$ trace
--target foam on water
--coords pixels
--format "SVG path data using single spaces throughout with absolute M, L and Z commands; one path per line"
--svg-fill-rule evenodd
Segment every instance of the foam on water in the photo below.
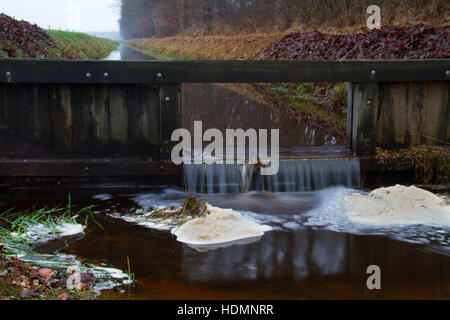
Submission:
M 270 227 L 258 224 L 243 216 L 239 213 L 230 209 L 225 209 L 214 207 L 208 205 L 207 207 L 209 214 L 200 218 L 192 220 L 173 230 L 172 233 L 177 236 L 177 240 L 189 245 L 200 246 L 224 244 L 246 239 L 259 238 L 263 236 L 265 232 L 272 230 Z
M 450 227 L 445 222 L 441 223 L 436 219 L 417 221 L 413 224 L 409 223 L 405 224 L 403 219 L 396 223 L 395 220 L 395 210 L 392 214 L 394 217 L 389 223 L 379 224 L 374 224 L 367 221 L 364 223 L 360 220 L 352 219 L 349 210 L 345 203 L 345 199 L 358 191 L 346 188 L 333 188 L 321 193 L 322 198 L 321 205 L 317 208 L 310 211 L 303 216 L 304 220 L 302 224 L 309 227 L 329 230 L 337 232 L 342 232 L 361 235 L 378 235 L 387 236 L 402 241 L 419 244 L 426 244 L 434 246 L 450 254 Z M 429 215 L 434 215 L 431 211 Z

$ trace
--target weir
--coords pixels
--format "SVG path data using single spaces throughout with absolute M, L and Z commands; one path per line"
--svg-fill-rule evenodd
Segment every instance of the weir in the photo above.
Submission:
M 191 193 L 206 193 L 210 194 L 217 193 L 245 193 L 254 191 L 273 192 L 295 192 L 319 190 L 332 186 L 344 186 L 354 188 L 360 188 L 361 184 L 361 178 L 360 163 L 359 159 L 315 159 L 297 160 L 293 159 L 280 161 L 280 169 L 278 175 L 268 176 L 264 176 L 260 175 L 259 171 L 255 166 L 246 164 L 242 165 L 218 164 L 190 164 L 184 166 L 186 190 Z
M 332 61 L 89 61 L 30 59 L 0 59 L 0 157 L 0 184 L 9 188 L 39 186 L 42 180 L 49 186 L 94 186 L 105 181 L 114 184 L 127 181 L 133 186 L 148 185 L 163 185 L 178 186 L 182 184 L 183 168 L 170 162 L 171 136 L 174 130 L 182 128 L 183 102 L 180 92 L 184 84 L 238 83 L 335 82 L 349 82 L 348 149 L 358 160 L 344 160 L 340 158 L 322 160 L 318 159 L 283 161 L 280 172 L 276 177 L 262 179 L 251 167 L 186 166 L 186 182 L 189 188 L 206 192 L 244 192 L 253 190 L 282 191 L 313 190 L 336 184 L 351 186 L 358 185 L 358 178 L 353 176 L 360 160 L 361 167 L 368 168 L 362 161 L 378 147 L 396 148 L 450 141 L 450 115 L 449 100 L 450 60 Z M 198 187 L 193 187 L 194 181 L 198 181 Z

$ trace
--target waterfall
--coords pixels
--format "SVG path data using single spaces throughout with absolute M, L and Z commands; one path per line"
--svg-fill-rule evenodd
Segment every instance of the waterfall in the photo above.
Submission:
M 254 191 L 281 192 L 294 192 L 318 190 L 333 186 L 342 186 L 359 188 L 361 184 L 360 173 L 360 163 L 358 159 L 316 159 L 312 160 L 284 160 L 280 161 L 280 169 L 278 174 L 273 176 L 261 176 L 258 169 L 251 165 L 225 164 L 190 164 L 184 166 L 185 176 L 185 185 L 188 192 L 195 193 L 242 193 Z

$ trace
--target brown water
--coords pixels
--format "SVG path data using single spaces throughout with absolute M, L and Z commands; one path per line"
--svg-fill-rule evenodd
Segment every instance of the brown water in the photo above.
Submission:
M 435 226 L 392 227 L 380 229 L 355 226 L 346 220 L 338 201 L 353 191 L 340 187 L 311 192 L 223 194 L 199 195 L 203 201 L 209 201 L 212 205 L 239 210 L 251 219 L 272 226 L 274 230 L 265 234 L 259 241 L 201 252 L 177 241 L 169 232 L 156 231 L 109 217 L 108 213 L 131 213 L 142 207 L 149 209 L 165 206 L 179 205 L 188 195 L 178 190 L 153 189 L 85 191 L 71 190 L 72 203 L 80 208 L 96 203 L 100 215 L 98 219 L 104 230 L 90 222 L 84 238 L 71 242 L 66 248 L 63 241 L 56 241 L 39 248 L 39 252 L 75 254 L 81 261 L 106 264 L 127 271 L 127 256 L 137 281 L 131 286 L 103 293 L 101 298 L 118 299 L 356 299 L 450 299 L 450 228 Z M 205 128 L 280 129 L 280 140 L 284 157 L 337 153 L 340 159 L 347 153 L 343 148 L 325 151 L 323 146 L 338 145 L 342 143 L 299 124 L 262 103 L 254 101 L 222 86 L 212 85 L 184 85 L 183 90 L 183 127 L 191 128 L 195 120 L 202 120 Z M 68 190 L 0 194 L 1 211 L 14 207 L 19 210 L 67 205 Z M 382 273 L 382 291 L 369 291 L 366 286 L 367 268 L 371 265 L 380 265 Z M 123 46 L 121 59 L 146 60 L 149 58 Z
M 393 230 L 382 235 L 368 234 L 356 234 L 326 230 L 322 227 L 308 225 L 305 215 L 321 205 L 329 194 L 336 195 L 334 189 L 317 192 L 290 194 L 268 194 L 216 195 L 204 196 L 214 205 L 252 212 L 251 217 L 272 226 L 275 230 L 266 234 L 262 239 L 254 243 L 201 252 L 179 242 L 169 233 L 156 231 L 107 217 L 105 213 L 134 211 L 142 206 L 147 208 L 178 203 L 187 195 L 175 190 L 152 189 L 148 190 L 108 191 L 108 196 L 102 195 L 103 200 L 92 199 L 95 193 L 76 191 L 72 192 L 72 202 L 80 206 L 96 203 L 103 217 L 99 220 L 105 231 L 94 225 L 89 226 L 83 239 L 75 242 L 63 249 L 51 243 L 39 250 L 43 252 L 53 252 L 58 249 L 64 253 L 77 255 L 81 259 L 96 263 L 105 263 L 126 271 L 128 256 L 137 280 L 133 286 L 121 288 L 126 292 L 111 291 L 104 293 L 101 298 L 119 299 L 342 299 L 408 298 L 441 299 L 450 299 L 450 255 L 446 247 L 445 240 L 437 247 L 434 242 L 415 244 L 393 239 L 399 235 L 399 231 Z M 0 199 L 2 207 L 37 208 L 54 205 L 66 205 L 67 192 L 1 194 Z M 369 291 L 366 287 L 366 268 L 374 264 L 380 266 L 382 271 L 382 291 Z M 421 236 L 433 237 L 425 227 Z

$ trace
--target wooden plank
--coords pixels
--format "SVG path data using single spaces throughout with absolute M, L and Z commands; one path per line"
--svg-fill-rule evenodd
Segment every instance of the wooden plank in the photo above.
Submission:
M 69 85 L 56 85 L 51 87 L 51 98 L 50 102 L 52 135 L 51 136 L 53 140 L 52 146 L 61 150 L 70 151 L 72 150 L 73 133 L 72 108 L 71 102 L 72 92 Z
M 448 100 L 450 88 L 450 84 L 443 82 L 429 82 L 419 83 L 416 82 L 412 83 L 380 83 L 380 101 L 378 113 L 377 136 L 377 146 L 384 148 L 401 148 L 415 146 L 423 144 L 433 145 L 436 144 L 443 144 L 450 141 L 450 105 Z
M 128 114 L 128 139 L 129 153 L 144 155 L 151 155 L 159 142 L 159 134 L 158 130 L 159 126 L 159 92 L 155 87 L 144 85 L 130 85 L 128 88 L 128 100 L 127 104 Z
M 183 170 L 182 166 L 176 166 L 170 163 L 152 162 L 134 159 L 113 159 L 109 160 L 101 159 L 76 159 L 64 160 L 61 159 L 57 160 L 8 160 L 0 162 L 0 177 L 97 177 L 142 176 L 160 176 L 162 175 L 173 176 L 183 175 Z
M 165 160 L 170 158 L 170 151 L 172 147 L 171 137 L 173 132 L 177 129 L 182 128 L 182 118 L 181 95 L 181 85 L 173 84 L 169 85 L 165 84 L 160 86 L 159 98 L 160 112 L 160 125 L 161 159 Z
M 377 133 L 377 120 L 380 101 L 380 89 L 379 84 L 371 84 L 366 83 L 356 85 L 356 94 L 357 98 L 355 106 L 357 111 L 355 118 L 357 126 L 353 128 L 354 132 L 355 132 L 353 144 L 353 149 L 357 155 L 363 155 L 369 153 L 373 153 L 376 151 Z
M 447 72 L 450 68 L 450 60 L 399 60 L 379 61 L 361 60 L 347 61 L 307 61 L 303 60 L 273 61 L 269 60 L 249 61 L 92 61 L 29 59 L 7 59 L 0 59 L 0 82 L 29 83 L 145 83 L 251 83 L 274 82 L 401 82 L 428 81 L 446 81 L 450 80 Z M 11 78 L 5 76 L 7 72 L 11 73 Z
M 352 133 L 353 125 L 352 127 L 353 121 L 353 112 L 354 100 L 353 102 L 354 94 L 354 84 L 352 83 L 348 83 L 348 99 L 347 120 L 347 145 L 350 149 L 352 145 Z

